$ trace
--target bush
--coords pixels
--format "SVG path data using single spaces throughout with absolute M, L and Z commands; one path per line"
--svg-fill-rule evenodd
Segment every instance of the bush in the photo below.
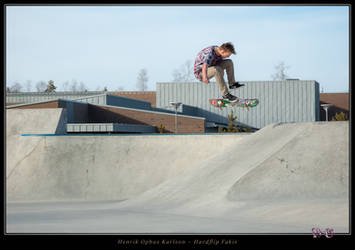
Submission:
M 165 125 L 164 127 L 162 123 L 161 122 L 159 127 L 157 127 L 157 129 L 160 134 L 164 133 L 165 129 Z
M 224 127 L 219 126 L 218 127 L 218 133 L 223 133 L 227 131 L 223 128 Z
M 348 120 L 346 114 L 343 112 L 339 113 L 336 113 L 335 116 L 332 117 L 332 121 L 344 121 Z
M 231 133 L 246 132 L 252 132 L 251 128 L 247 127 L 241 127 L 237 125 L 240 124 L 236 121 L 235 121 L 237 118 L 237 116 L 234 116 L 234 114 L 233 109 L 228 116 L 228 118 L 229 122 L 227 128 L 224 128 L 219 126 L 218 129 L 218 133 L 223 133 L 227 132 Z

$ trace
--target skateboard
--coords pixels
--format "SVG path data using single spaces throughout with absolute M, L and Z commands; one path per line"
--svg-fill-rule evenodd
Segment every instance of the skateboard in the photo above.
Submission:
M 214 106 L 220 108 L 221 111 L 222 109 L 222 108 L 230 106 L 233 107 L 233 106 L 245 108 L 246 108 L 248 112 L 250 107 L 251 108 L 255 107 L 259 104 L 259 100 L 257 98 L 249 99 L 237 98 L 239 99 L 235 102 L 232 102 L 228 100 L 224 99 L 220 99 L 216 98 L 218 99 L 209 99 L 210 102 L 212 106 Z

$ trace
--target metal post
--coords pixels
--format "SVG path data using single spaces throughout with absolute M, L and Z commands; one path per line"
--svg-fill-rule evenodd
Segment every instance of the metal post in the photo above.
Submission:
M 326 121 L 328 121 L 328 107 L 325 107 L 326 115 Z
M 175 132 L 177 135 L 178 131 L 178 123 L 177 112 L 177 108 L 175 105 Z
M 334 105 L 330 104 L 321 104 L 322 108 L 325 110 L 326 114 L 326 120 L 328 123 L 328 108 Z
M 177 111 L 178 107 L 183 103 L 179 102 L 170 102 L 171 105 L 174 106 L 175 110 L 175 132 L 177 135 L 178 131 L 178 122 Z

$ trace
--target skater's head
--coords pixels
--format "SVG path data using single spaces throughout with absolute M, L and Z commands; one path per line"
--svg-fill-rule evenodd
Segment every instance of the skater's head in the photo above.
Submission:
M 232 55 L 230 54 L 236 54 L 233 44 L 229 42 L 225 43 L 224 43 L 219 47 L 218 48 L 218 52 L 222 58 L 226 58 L 230 56 Z

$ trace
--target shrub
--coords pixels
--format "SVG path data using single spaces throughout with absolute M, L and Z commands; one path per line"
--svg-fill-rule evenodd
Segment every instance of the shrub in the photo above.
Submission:
M 224 127 L 219 126 L 218 127 L 218 133 L 223 133 L 227 131 L 223 128 Z
M 348 120 L 346 114 L 343 112 L 339 112 L 341 113 L 336 113 L 335 116 L 332 117 L 332 121 L 343 121 Z
M 164 127 L 162 123 L 161 122 L 159 127 L 157 127 L 158 131 L 160 134 L 164 133 L 165 129 L 165 125 Z
M 236 121 L 237 117 L 238 116 L 234 116 L 234 113 L 232 109 L 231 112 L 228 116 L 229 123 L 228 124 L 227 128 L 224 128 L 220 126 L 218 128 L 218 133 L 224 133 L 228 132 L 230 133 L 247 132 L 251 132 L 251 129 L 248 127 L 241 127 L 237 125 L 240 124 Z

